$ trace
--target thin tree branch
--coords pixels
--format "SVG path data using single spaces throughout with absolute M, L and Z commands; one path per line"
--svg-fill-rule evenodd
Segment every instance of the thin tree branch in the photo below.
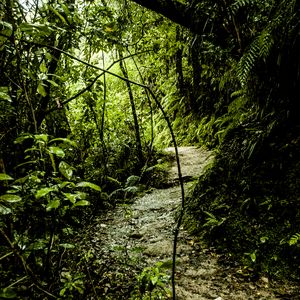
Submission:
M 48 114 L 56 110 L 60 109 L 65 105 L 73 100 L 77 98 L 81 95 L 87 91 L 91 89 L 91 88 L 101 76 L 105 75 L 105 71 L 103 71 L 103 72 L 96 76 L 94 80 L 86 87 L 70 98 L 62 102 L 61 103 L 61 107 L 58 107 L 56 106 L 47 110 L 46 110 L 45 114 Z M 133 56 L 138 55 L 149 52 L 150 51 L 143 51 L 133 54 L 132 54 L 114 61 L 106 70 L 108 70 L 112 68 L 115 64 L 121 61 L 129 58 Z M 104 67 L 103 70 L 105 70 Z
M 51 49 L 59 52 L 63 54 L 64 54 L 72 59 L 77 61 L 85 65 L 98 70 L 102 71 L 103 72 L 102 76 L 105 73 L 109 74 L 122 80 L 144 88 L 148 88 L 148 87 L 142 84 L 129 79 L 127 79 L 117 74 L 112 72 L 107 69 L 106 70 L 102 68 L 91 64 L 73 55 L 68 52 L 53 46 L 48 45 L 22 39 L 19 39 L 19 41 L 25 42 L 25 43 L 34 45 L 39 47 Z M 5 38 L 9 38 L 11 37 L 1 33 L 0 32 L 0 36 L 7 37 Z
M 27 278 L 28 278 L 28 275 L 25 275 L 25 276 L 19 279 L 8 286 L 7 285 L 6 289 L 9 289 L 16 285 Z
M 143 156 L 141 140 L 140 133 L 140 128 L 138 120 L 138 117 L 135 104 L 133 92 L 131 86 L 129 82 L 126 82 L 126 85 L 130 103 L 132 115 L 134 123 L 134 128 L 136 143 L 136 148 L 138 156 L 139 164 L 141 168 L 144 164 L 144 160 Z M 120 68 L 124 77 L 124 78 L 128 79 L 129 77 L 126 65 L 122 60 L 120 63 Z M 121 58 L 123 54 L 121 50 L 119 50 L 119 55 Z
M 106 76 L 104 72 L 103 77 L 103 101 L 101 119 L 101 125 L 100 129 L 101 129 L 100 135 L 100 139 L 102 146 L 103 159 L 105 171 L 105 179 L 108 173 L 108 167 L 107 165 L 109 156 L 108 154 L 108 150 L 106 146 L 106 144 L 104 140 L 104 133 L 105 115 L 106 111 L 107 93 L 107 85 Z M 105 54 L 103 49 L 102 51 L 102 64 L 104 70 L 105 68 Z M 115 62 L 114 63 L 110 65 L 112 66 Z
M 176 298 L 175 278 L 176 266 L 176 257 L 178 237 L 182 220 L 184 214 L 185 204 L 185 198 L 184 185 L 182 176 L 179 156 L 177 144 L 176 139 L 170 120 L 156 96 L 153 92 L 150 87 L 146 87 L 149 92 L 161 111 L 169 129 L 174 147 L 175 148 L 175 152 L 178 174 L 181 191 L 181 205 L 180 214 L 175 228 L 174 235 L 173 247 L 172 262 L 172 274 L 171 278 L 172 282 L 172 299 L 175 300 Z
M 100 139 L 105 146 L 104 139 L 104 130 L 105 114 L 106 106 L 107 96 L 107 92 L 106 77 L 104 72 L 103 79 L 103 103 L 102 107 L 101 124 L 101 130 Z M 105 59 L 104 50 L 102 50 L 102 55 L 103 69 L 105 69 Z M 112 63 L 111 66 L 113 65 Z
M 35 275 L 31 268 L 29 267 L 24 258 L 15 247 L 13 243 L 1 227 L 0 228 L 0 232 L 4 238 L 7 242 L 9 246 L 14 253 L 21 261 L 26 274 L 30 275 L 34 285 L 40 290 L 52 298 L 57 299 L 57 297 L 44 289 Z

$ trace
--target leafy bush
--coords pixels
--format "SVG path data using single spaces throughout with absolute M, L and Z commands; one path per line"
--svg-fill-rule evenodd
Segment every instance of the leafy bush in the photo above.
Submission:
M 300 225 L 300 213 L 299 198 L 300 184 L 299 180 L 294 181 L 300 174 L 299 163 L 295 160 L 300 149 L 300 143 L 290 143 L 296 138 L 293 133 L 285 137 L 277 135 L 278 131 L 274 129 L 263 138 L 257 139 L 257 130 L 251 131 L 241 128 L 229 132 L 217 155 L 214 163 L 200 179 L 192 195 L 188 201 L 188 215 L 185 223 L 192 230 L 222 252 L 234 254 L 233 256 L 257 272 L 266 272 L 274 276 L 284 276 L 288 274 L 296 277 L 300 276 L 299 260 L 300 254 L 298 243 L 297 229 Z M 281 143 L 275 143 L 274 140 L 280 140 Z M 282 148 L 282 143 L 287 146 Z
M 101 188 L 96 184 L 81 180 L 75 176 L 76 169 L 64 160 L 66 150 L 57 145 L 68 145 L 68 151 L 75 146 L 74 142 L 67 139 L 58 138 L 50 140 L 48 135 L 44 134 L 20 136 L 15 143 L 22 143 L 29 140 L 32 142 L 30 147 L 25 150 L 25 162 L 19 165 L 24 176 L 15 180 L 7 174 L 0 174 L 0 178 L 4 192 L 0 197 L 0 213 L 2 217 L 0 222 L 1 244 L 0 250 L 1 260 L 1 274 L 3 279 L 1 283 L 2 294 L 12 293 L 16 292 L 20 295 L 32 294 L 31 288 L 41 292 L 48 293 L 47 289 L 55 290 L 62 284 L 61 296 L 65 295 L 67 290 L 71 292 L 75 290 L 82 294 L 83 284 L 76 279 L 76 283 L 68 283 L 71 279 L 67 272 L 62 273 L 63 259 L 64 253 L 72 250 L 75 246 L 72 242 L 72 237 L 82 221 L 82 210 L 90 204 L 88 190 L 93 190 L 100 194 Z M 59 282 L 60 274 L 64 274 L 65 279 Z M 22 277 L 22 285 L 17 284 Z M 23 288 L 26 281 L 28 288 Z

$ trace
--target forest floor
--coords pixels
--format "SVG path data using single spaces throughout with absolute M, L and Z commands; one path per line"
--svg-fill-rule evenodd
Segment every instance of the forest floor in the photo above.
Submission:
M 115 210 L 108 212 L 103 216 L 97 218 L 80 242 L 81 247 L 88 250 L 85 258 L 89 266 L 90 278 L 93 294 L 89 299 L 142 299 L 134 296 L 144 291 L 147 286 L 141 285 L 151 281 L 155 284 L 163 282 L 166 277 L 164 273 L 170 274 L 170 270 L 165 271 L 159 268 L 155 268 L 159 262 L 171 262 L 173 246 L 173 233 L 176 223 L 174 218 L 176 211 L 181 202 L 181 194 L 178 182 L 177 168 L 175 160 L 169 171 L 169 177 L 170 187 L 163 189 L 155 189 L 127 204 L 118 205 Z M 239 265 L 227 265 L 222 262 L 222 257 L 212 249 L 205 247 L 181 227 L 178 241 L 176 273 L 176 291 L 178 300 L 205 300 L 214 299 L 221 300 L 272 299 L 300 299 L 297 289 L 278 282 L 274 282 L 265 276 L 260 277 L 253 281 Z M 213 158 L 212 154 L 206 150 L 193 147 L 180 147 L 179 152 L 183 178 L 191 180 L 185 183 L 185 191 L 187 195 L 195 182 L 193 179 L 201 174 L 204 168 Z M 151 297 L 153 299 L 169 299 L 166 294 L 160 298 Z M 167 148 L 167 152 L 175 153 L 173 148 Z M 170 281 L 165 285 L 170 289 Z

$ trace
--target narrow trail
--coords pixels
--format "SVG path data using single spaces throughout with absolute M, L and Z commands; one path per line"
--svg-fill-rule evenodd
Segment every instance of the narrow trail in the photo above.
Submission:
M 180 195 L 180 187 L 178 185 L 164 189 L 157 189 L 137 199 L 133 203 L 119 206 L 114 210 L 109 212 L 104 216 L 98 217 L 81 242 L 84 248 L 88 248 L 93 267 L 93 274 L 101 274 L 101 282 L 94 283 L 96 296 L 90 299 L 129 299 L 130 292 L 134 289 L 135 279 L 137 275 L 141 273 L 144 268 L 153 266 L 158 262 L 165 262 L 170 261 L 172 256 L 173 232 L 175 225 L 174 214 L 181 202 Z M 220 257 L 211 249 L 206 249 L 183 229 L 181 229 L 178 240 L 176 273 L 177 295 L 178 300 L 207 300 L 211 299 L 224 300 L 269 299 L 300 299 L 282 296 L 287 291 L 283 286 L 276 289 L 271 289 L 272 285 L 268 278 L 262 276 L 255 283 L 246 280 L 238 266 L 225 266 L 218 263 Z M 211 161 L 212 157 L 208 151 L 194 147 L 179 147 L 179 153 L 183 178 L 191 180 L 185 184 L 185 191 L 187 195 L 193 184 L 192 178 L 200 176 L 205 166 Z M 174 182 L 178 179 L 177 168 L 175 161 L 169 171 L 169 180 Z M 167 148 L 167 152 L 174 153 L 174 148 Z

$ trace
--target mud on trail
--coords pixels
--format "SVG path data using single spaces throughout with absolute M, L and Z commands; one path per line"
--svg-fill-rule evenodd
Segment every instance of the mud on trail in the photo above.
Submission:
M 85 258 L 89 269 L 91 288 L 94 292 L 89 299 L 143 299 L 132 297 L 134 290 L 138 293 L 138 283 L 136 278 L 141 278 L 141 274 L 145 274 L 145 268 L 151 268 L 159 262 L 171 262 L 173 247 L 173 232 L 176 224 L 174 216 L 177 209 L 181 203 L 181 193 L 179 185 L 164 189 L 156 189 L 145 195 L 136 199 L 133 203 L 118 206 L 115 210 L 108 212 L 103 217 L 98 217 L 94 224 L 86 230 L 86 235 L 79 242 L 79 247 L 88 250 Z M 296 288 L 288 287 L 282 284 L 272 282 L 266 277 L 261 277 L 255 283 L 243 276 L 240 267 L 227 266 L 218 262 L 220 257 L 211 249 L 206 249 L 182 228 L 179 234 L 177 251 L 176 280 L 176 291 L 178 300 L 207 300 L 211 299 L 224 300 L 271 299 L 299 299 Z M 179 152 L 182 174 L 185 179 L 190 179 L 185 184 L 185 192 L 187 195 L 194 183 L 193 179 L 200 175 L 205 167 L 213 158 L 210 152 L 194 147 L 180 147 Z M 175 160 L 169 171 L 169 180 L 176 182 L 178 177 Z M 166 295 L 161 298 L 142 298 L 145 299 L 171 299 Z M 167 148 L 165 152 L 174 153 L 174 148 Z M 159 273 L 162 280 L 166 277 Z M 170 271 L 165 272 L 170 276 Z

